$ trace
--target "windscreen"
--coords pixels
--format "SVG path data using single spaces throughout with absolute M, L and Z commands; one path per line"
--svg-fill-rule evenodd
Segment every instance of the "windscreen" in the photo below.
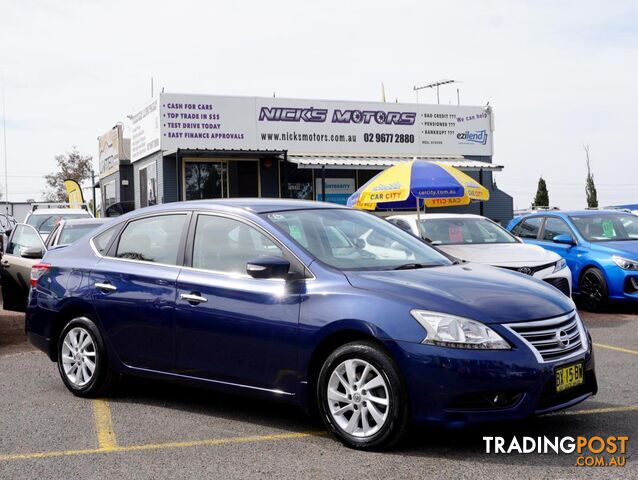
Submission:
M 54 214 L 48 214 L 30 215 L 26 223 L 33 226 L 41 234 L 49 234 L 58 223 L 62 220 L 80 219 L 85 218 L 91 218 L 88 213 L 83 214 L 77 213 L 71 214 L 58 213 Z
M 102 225 L 102 223 L 96 223 L 85 224 L 71 225 L 64 225 L 56 244 L 58 246 L 71 244 L 80 238 L 87 233 L 93 230 Z
M 314 209 L 277 212 L 265 214 L 268 220 L 312 255 L 327 265 L 343 270 L 387 270 L 403 268 L 418 268 L 453 264 L 449 259 L 420 240 L 396 227 L 368 213 L 345 209 Z
M 422 237 L 435 245 L 466 244 L 485 244 L 508 243 L 517 243 L 515 237 L 501 227 L 488 220 L 476 218 L 442 218 L 438 219 L 425 219 L 421 220 L 421 227 Z
M 638 240 L 638 216 L 627 214 L 607 214 L 597 215 L 570 216 L 573 223 L 583 237 L 587 240 L 593 242 L 615 241 Z

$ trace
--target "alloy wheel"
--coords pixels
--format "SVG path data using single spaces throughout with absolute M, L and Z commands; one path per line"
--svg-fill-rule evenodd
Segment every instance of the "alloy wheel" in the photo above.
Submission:
M 386 380 L 374 366 L 365 360 L 357 359 L 347 359 L 338 365 L 331 374 L 327 387 L 327 400 L 330 413 L 335 423 L 345 432 L 355 437 L 366 438 L 376 434 L 386 422 L 390 408 L 390 399 L 389 390 Z
M 79 327 L 75 327 L 68 331 L 64 339 L 61 351 L 62 366 L 65 374 L 70 383 L 76 387 L 83 387 L 91 381 L 95 373 L 97 359 L 95 342 L 90 332 L 83 328 Z
M 603 287 L 598 276 L 591 272 L 586 272 L 582 279 L 580 288 L 581 292 L 585 298 L 585 302 L 587 306 L 594 307 L 600 304 L 604 299 Z

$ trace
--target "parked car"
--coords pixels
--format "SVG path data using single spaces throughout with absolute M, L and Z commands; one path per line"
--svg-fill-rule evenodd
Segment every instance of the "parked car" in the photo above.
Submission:
M 82 219 L 62 220 L 56 225 L 48 236 L 45 245 L 47 249 L 55 248 L 68 245 L 74 242 L 86 234 L 94 230 L 98 227 L 106 223 L 109 219 L 105 218 L 84 218 Z
M 61 208 L 38 208 L 28 213 L 25 219 L 25 223 L 34 227 L 45 242 L 54 227 L 62 220 L 81 219 L 88 219 L 93 218 L 92 214 L 87 210 L 83 209 Z
M 584 307 L 590 310 L 598 310 L 610 301 L 638 301 L 638 216 L 616 211 L 587 211 L 576 211 L 545 212 L 516 218 L 510 222 L 508 229 L 527 243 L 535 244 L 559 254 L 565 259 L 572 273 L 573 292 L 579 296 Z
M 5 214 L 0 213 L 0 259 L 4 250 L 4 246 L 10 233 L 17 223 L 13 216 Z
M 514 420 L 569 407 L 597 393 L 591 340 L 570 299 L 545 283 L 502 269 L 453 261 L 424 242 L 368 213 L 320 202 L 268 199 L 228 199 L 166 204 L 138 210 L 115 219 L 67 248 L 50 250 L 32 270 L 26 329 L 30 341 L 56 362 L 64 385 L 76 396 L 89 397 L 105 394 L 121 374 L 167 379 L 288 402 L 311 411 L 315 404 L 327 428 L 348 446 L 364 449 L 381 448 L 399 440 L 411 422 L 460 426 L 477 422 Z M 369 230 L 392 241 L 410 260 L 381 257 L 362 247 L 357 250 L 330 243 L 331 231 L 337 231 L 356 246 L 359 234 Z
M 28 294 L 30 286 L 30 277 L 32 265 L 38 264 L 47 250 L 67 245 L 105 223 L 106 220 L 90 218 L 81 220 L 62 220 L 55 226 L 45 242 L 32 225 L 20 224 L 15 227 L 8 240 L 6 251 L 0 261 L 0 276 L 4 310 L 24 312 L 26 307 Z
M 388 221 L 413 234 L 419 236 L 449 255 L 469 262 L 485 264 L 508 269 L 540 279 L 557 288 L 567 296 L 571 296 L 571 274 L 565 260 L 559 255 L 537 246 L 525 244 L 496 223 L 482 216 L 467 214 L 421 214 L 421 225 L 419 229 L 417 214 L 388 216 Z

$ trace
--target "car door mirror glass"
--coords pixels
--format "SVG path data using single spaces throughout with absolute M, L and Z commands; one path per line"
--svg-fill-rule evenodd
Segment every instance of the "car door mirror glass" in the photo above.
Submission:
M 561 234 L 553 237 L 553 242 L 555 243 L 573 245 L 575 244 L 574 238 L 569 235 L 565 234 Z
M 246 271 L 251 277 L 260 279 L 277 278 L 287 279 L 290 268 L 290 262 L 282 257 L 270 256 L 261 256 L 250 260 L 246 264 Z

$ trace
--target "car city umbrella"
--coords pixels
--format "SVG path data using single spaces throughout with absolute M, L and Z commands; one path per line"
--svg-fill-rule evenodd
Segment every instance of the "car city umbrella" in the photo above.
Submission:
M 441 162 L 418 160 L 413 160 L 397 164 L 379 173 L 348 198 L 347 205 L 355 208 L 368 210 L 385 209 L 405 209 L 416 208 L 418 212 L 423 201 L 426 207 L 437 207 L 467 205 L 472 201 L 485 201 L 489 199 L 489 191 L 475 180 L 456 168 Z

